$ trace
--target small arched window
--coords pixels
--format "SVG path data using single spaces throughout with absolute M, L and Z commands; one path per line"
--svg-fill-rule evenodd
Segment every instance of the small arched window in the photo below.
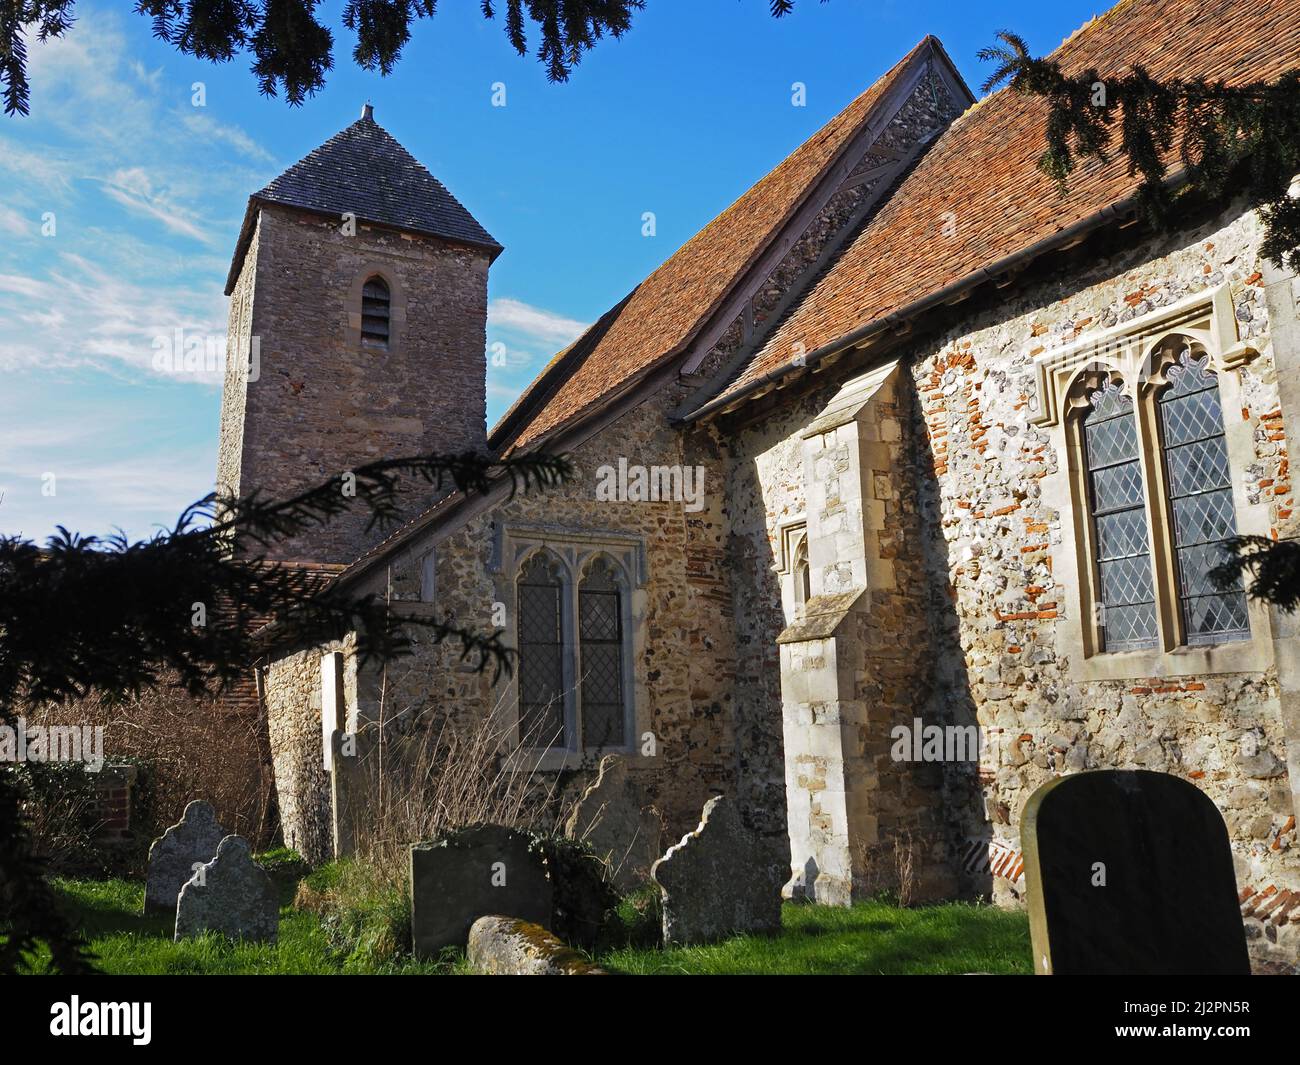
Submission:
M 388 284 L 380 276 L 373 276 L 365 282 L 362 292 L 361 339 L 363 346 L 386 349 L 389 345 L 391 296 Z
M 526 560 L 517 583 L 520 724 L 520 739 L 524 746 L 541 748 L 565 746 L 563 581 L 558 560 L 542 551 Z

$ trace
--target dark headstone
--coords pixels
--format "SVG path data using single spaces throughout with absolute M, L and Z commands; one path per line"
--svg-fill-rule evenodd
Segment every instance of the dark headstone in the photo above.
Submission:
M 1176 777 L 1150 771 L 1098 771 L 1071 775 L 1049 782 L 1033 794 L 1023 811 L 1021 831 L 1035 965 L 1038 974 L 1246 974 L 1250 971 L 1229 842 L 1223 819 L 1212 801 L 1193 784 Z
M 410 855 L 413 942 L 416 955 L 433 958 L 446 946 L 466 946 L 471 926 L 480 916 L 505 915 L 548 927 L 552 921 L 552 888 L 543 856 L 531 848 L 528 835 L 502 826 L 483 825 L 464 829 L 434 842 L 412 845 Z
M 781 890 L 787 872 L 782 863 L 770 861 L 760 839 L 745 826 L 738 810 L 729 798 L 717 796 L 705 805 L 699 825 L 654 864 L 650 876 L 661 887 L 664 943 L 682 945 L 712 942 L 734 934 L 778 932 L 781 926 Z

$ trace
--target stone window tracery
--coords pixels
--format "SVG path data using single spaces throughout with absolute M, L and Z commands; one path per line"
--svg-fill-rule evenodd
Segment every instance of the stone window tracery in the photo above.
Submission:
M 521 559 L 516 572 L 519 743 L 524 748 L 562 753 L 630 749 L 635 733 L 632 673 L 634 624 L 631 600 L 633 585 L 623 550 L 612 554 L 597 545 L 536 546 L 525 543 L 515 545 Z
M 1238 530 L 1218 378 L 1201 343 L 1175 332 L 1153 346 L 1140 372 L 1124 377 L 1116 370 L 1090 371 L 1079 376 L 1068 400 L 1078 458 L 1075 482 L 1080 500 L 1086 562 L 1091 572 L 1083 590 L 1092 616 L 1088 640 L 1091 653 L 1204 646 L 1251 638 L 1245 592 L 1239 587 L 1220 590 L 1208 575 L 1226 556 L 1222 547 Z

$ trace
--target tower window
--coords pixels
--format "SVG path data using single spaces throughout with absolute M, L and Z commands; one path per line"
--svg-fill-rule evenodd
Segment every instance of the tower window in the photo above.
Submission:
M 376 275 L 365 282 L 362 293 L 361 339 L 363 346 L 387 349 L 389 344 L 390 332 L 390 291 L 387 283 Z

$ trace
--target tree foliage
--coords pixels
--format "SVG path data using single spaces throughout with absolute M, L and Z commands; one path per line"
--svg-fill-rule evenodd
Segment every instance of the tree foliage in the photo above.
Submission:
M 318 18 L 319 0 L 136 0 L 135 11 L 151 19 L 154 36 L 187 55 L 222 64 L 247 51 L 252 57 L 251 69 L 263 94 L 274 97 L 281 93 L 295 107 L 322 88 L 333 65 L 334 32 Z M 504 31 L 512 48 L 522 57 L 528 53 L 530 32 L 538 36 L 536 54 L 551 81 L 564 82 L 589 50 L 606 35 L 619 39 L 630 27 L 633 14 L 644 7 L 644 0 L 480 0 L 481 14 L 490 21 L 502 14 Z M 28 114 L 27 37 L 33 33 L 39 41 L 63 35 L 74 23 L 75 0 L 0 0 L 0 77 L 7 114 Z M 356 36 L 351 57 L 363 69 L 389 74 L 399 60 L 416 21 L 434 17 L 438 0 L 348 0 L 342 14 L 343 25 Z
M 492 666 L 496 677 L 511 668 L 511 652 L 497 631 L 483 633 L 450 618 L 400 614 L 374 595 L 355 596 L 321 587 L 309 571 L 269 560 L 265 552 L 275 544 L 325 524 L 358 503 L 369 510 L 368 528 L 387 528 L 400 518 L 401 492 L 415 482 L 479 495 L 506 481 L 510 492 L 550 487 L 568 480 L 573 470 L 566 458 L 532 454 L 500 461 L 466 452 L 450 456 L 433 454 L 371 462 L 284 500 L 211 494 L 185 510 L 171 530 L 132 544 L 121 534 L 101 539 L 60 531 L 42 547 L 19 537 L 0 537 L 0 724 L 12 724 L 18 706 L 93 694 L 118 697 L 157 683 L 164 672 L 193 694 L 217 688 L 244 674 L 262 650 L 261 628 L 273 620 L 280 639 L 314 644 L 355 632 L 360 658 L 390 660 L 410 652 L 413 629 L 430 643 L 452 642 L 480 671 Z M 89 964 L 77 936 L 61 916 L 21 817 L 23 795 L 17 775 L 0 768 L 0 973 L 15 971 L 40 942 L 50 945 L 54 967 L 65 972 L 83 972 Z
M 1215 201 L 1230 192 L 1242 192 L 1259 205 L 1266 229 L 1260 252 L 1278 266 L 1300 272 L 1300 200 L 1288 192 L 1300 169 L 1300 69 L 1292 70 L 1273 82 L 1254 81 L 1235 85 L 1199 78 L 1158 81 L 1139 65 L 1126 74 L 1102 74 L 1094 68 L 1067 76 L 1056 61 L 1032 57 L 1023 38 L 1004 30 L 997 45 L 980 50 L 979 58 L 998 64 L 983 87 L 986 92 L 1008 81 L 1012 92 L 1043 97 L 1049 106 L 1040 168 L 1068 192 L 1069 178 L 1083 159 L 1109 160 L 1116 123 L 1120 133 L 1118 150 L 1127 158 L 1129 175 L 1141 175 L 1139 195 L 1151 223 L 1167 227 L 1176 221 L 1179 197 L 1191 191 Z M 1227 558 L 1209 573 L 1222 589 L 1246 583 L 1248 594 L 1292 613 L 1300 604 L 1300 544 L 1248 535 L 1227 542 Z M 1181 161 L 1181 174 L 1169 175 L 1170 159 Z
M 1049 106 L 1045 146 L 1038 165 L 1064 189 L 1080 160 L 1108 161 L 1118 125 L 1120 152 L 1127 158 L 1129 174 L 1142 176 L 1138 193 L 1152 222 L 1168 225 L 1181 191 L 1193 190 L 1214 198 L 1239 189 L 1261 204 L 1266 230 L 1262 253 L 1280 266 L 1300 270 L 1300 204 L 1287 193 L 1300 168 L 1300 68 L 1290 71 L 1274 82 L 1256 81 L 1234 85 L 1202 78 L 1156 80 L 1140 65 L 1125 74 L 1102 74 L 1093 68 L 1067 76 L 1056 61 L 1032 57 L 1023 39 L 1005 30 L 998 35 L 1000 44 L 980 50 L 980 58 L 998 65 L 983 87 L 987 91 L 1008 81 L 1013 92 L 1044 97 Z M 1181 161 L 1182 175 L 1169 175 L 1170 159 Z

